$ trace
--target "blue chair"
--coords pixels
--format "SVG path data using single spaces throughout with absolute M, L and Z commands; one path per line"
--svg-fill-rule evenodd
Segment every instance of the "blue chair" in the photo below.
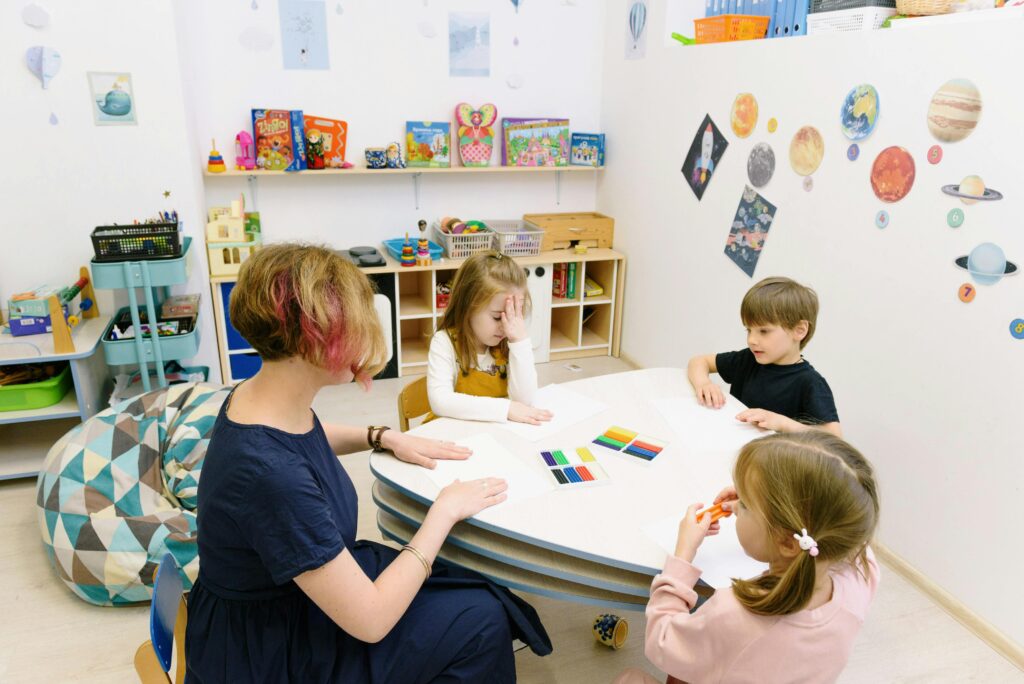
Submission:
M 185 672 L 184 638 L 187 621 L 187 610 L 183 593 L 183 585 L 177 564 L 171 554 L 166 554 L 158 567 L 150 613 L 150 629 L 151 639 L 140 645 L 136 652 L 134 660 L 135 668 L 143 684 L 168 684 L 171 680 L 169 674 L 172 663 L 172 649 L 177 652 L 177 665 L 174 680 L 176 684 L 183 684 Z

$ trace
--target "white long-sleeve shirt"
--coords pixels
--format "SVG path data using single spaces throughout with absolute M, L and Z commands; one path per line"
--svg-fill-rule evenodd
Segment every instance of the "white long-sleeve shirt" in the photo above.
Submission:
M 432 337 L 429 350 L 427 376 L 428 397 L 432 412 L 437 416 L 480 421 L 507 422 L 510 401 L 514 400 L 529 405 L 533 402 L 537 389 L 537 376 L 531 342 L 528 338 L 509 344 L 509 357 L 507 366 L 509 398 L 482 397 L 456 392 L 455 386 L 459 371 L 456 351 L 447 331 L 439 330 Z M 497 365 L 489 350 L 477 356 L 477 368 L 485 370 Z

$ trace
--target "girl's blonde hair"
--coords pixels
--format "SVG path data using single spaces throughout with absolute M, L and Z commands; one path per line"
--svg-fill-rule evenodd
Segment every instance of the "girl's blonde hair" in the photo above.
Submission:
M 348 365 L 359 379 L 371 377 L 385 367 L 387 351 L 379 319 L 373 305 L 373 288 L 366 276 L 349 261 L 326 247 L 291 243 L 280 243 L 265 247 L 254 253 L 242 266 L 230 299 L 229 312 L 232 325 L 265 360 L 272 361 L 298 356 L 317 366 L 337 373 Z
M 805 528 L 818 544 L 817 559 L 840 562 L 854 560 L 866 577 L 868 570 L 866 550 L 876 528 L 879 512 L 878 494 L 872 466 L 859 451 L 840 438 L 822 431 L 810 430 L 805 432 L 773 435 L 749 442 L 740 452 L 734 470 L 734 481 L 750 514 L 763 516 L 773 544 L 788 540 Z M 733 579 L 732 589 L 739 602 L 754 613 L 762 615 L 785 615 L 801 610 L 810 600 L 815 584 L 815 557 L 801 550 L 781 575 L 766 574 L 750 580 Z
M 487 305 L 494 296 L 512 289 L 524 290 L 524 316 L 529 309 L 530 301 L 524 269 L 508 257 L 494 250 L 472 254 L 459 268 L 452 283 L 450 298 L 439 328 L 446 331 L 452 338 L 461 372 L 466 375 L 476 364 L 475 340 L 470 325 L 470 317 Z M 497 348 L 502 358 L 508 358 L 508 342 L 504 338 Z

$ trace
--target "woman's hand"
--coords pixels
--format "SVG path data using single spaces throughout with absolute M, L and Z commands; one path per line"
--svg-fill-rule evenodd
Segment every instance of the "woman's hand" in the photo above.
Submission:
M 505 308 L 501 315 L 501 320 L 503 333 L 510 343 L 518 342 L 527 338 L 529 333 L 526 324 L 523 313 L 525 298 L 517 295 L 509 295 L 506 299 Z
M 698 549 L 706 536 L 717 534 L 719 530 L 718 522 L 712 523 L 710 515 L 703 515 L 699 521 L 695 513 L 704 507 L 702 501 L 689 506 L 679 526 L 676 548 L 674 555 L 688 562 L 692 562 Z
M 382 446 L 391 451 L 400 460 L 427 468 L 432 469 L 436 467 L 435 460 L 463 460 L 469 457 L 472 453 L 470 449 L 453 443 L 420 437 L 399 432 L 395 430 L 387 430 L 382 434 L 381 439 Z
M 534 425 L 539 425 L 543 422 L 550 421 L 553 416 L 552 412 L 545 409 L 535 408 L 514 400 L 510 402 L 508 414 L 508 420 L 515 422 L 519 422 Z
M 431 509 L 443 514 L 451 524 L 470 517 L 489 507 L 500 503 L 506 500 L 507 481 L 499 478 L 486 478 L 464 482 L 456 480 L 441 490 Z
M 716 383 L 709 381 L 696 388 L 695 391 L 698 402 L 703 406 L 718 409 L 725 405 L 725 399 L 721 389 Z

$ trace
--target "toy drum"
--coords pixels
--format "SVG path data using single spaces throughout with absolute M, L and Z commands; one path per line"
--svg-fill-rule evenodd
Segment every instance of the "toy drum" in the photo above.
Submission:
M 628 636 L 628 622 L 624 619 L 616 615 L 610 614 L 600 614 L 595 619 L 593 627 L 593 631 L 595 638 L 598 642 L 615 650 L 622 648 Z
M 381 169 L 386 167 L 386 157 L 384 148 L 366 148 L 365 152 L 365 156 L 368 168 L 377 169 Z

